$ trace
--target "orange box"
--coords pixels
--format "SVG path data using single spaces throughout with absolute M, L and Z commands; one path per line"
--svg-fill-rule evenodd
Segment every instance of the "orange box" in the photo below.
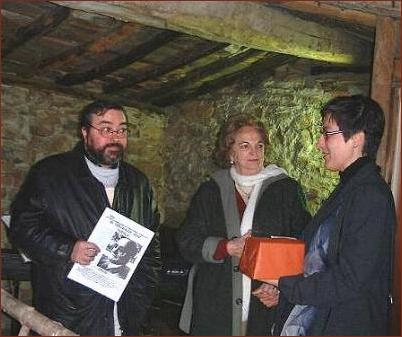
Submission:
M 249 237 L 246 240 L 243 252 L 240 261 L 239 268 L 241 272 L 253 279 L 260 280 L 275 280 L 282 276 L 289 276 L 303 273 L 304 258 L 305 252 L 305 244 L 303 241 L 290 238 L 273 238 Z

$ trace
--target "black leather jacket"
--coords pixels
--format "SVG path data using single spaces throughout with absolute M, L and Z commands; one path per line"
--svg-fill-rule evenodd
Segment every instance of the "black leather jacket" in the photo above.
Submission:
M 78 283 L 70 280 L 66 277 L 72 266 L 70 255 L 76 240 L 87 240 L 106 206 L 110 207 L 104 187 L 90 172 L 84 160 L 82 143 L 78 143 L 74 150 L 46 158 L 32 167 L 24 183 L 11 206 L 11 224 L 9 234 L 11 242 L 28 254 L 33 261 L 33 301 L 37 310 L 54 320 L 61 322 L 64 326 L 81 335 L 114 335 L 113 310 L 114 305 L 113 301 Z M 118 312 L 120 324 L 124 335 L 139 335 L 157 285 L 161 265 L 158 230 L 159 224 L 156 207 L 151 188 L 145 175 L 129 164 L 121 162 L 119 168 L 119 180 L 115 190 L 115 195 L 112 208 L 155 232 L 154 238 L 143 257 L 118 303 Z

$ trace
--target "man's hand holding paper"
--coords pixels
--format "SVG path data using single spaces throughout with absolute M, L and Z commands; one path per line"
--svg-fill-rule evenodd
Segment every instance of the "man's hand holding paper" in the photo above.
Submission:
M 91 263 L 100 251 L 99 247 L 95 244 L 94 243 L 82 240 L 80 240 L 75 243 L 71 255 L 71 260 L 72 262 L 76 262 L 82 265 L 87 265 Z

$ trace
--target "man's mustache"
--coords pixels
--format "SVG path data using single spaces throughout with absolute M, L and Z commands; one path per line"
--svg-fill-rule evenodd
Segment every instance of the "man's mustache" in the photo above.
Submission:
M 109 147 L 118 147 L 120 151 L 123 151 L 124 149 L 122 144 L 118 143 L 110 143 L 106 144 L 103 148 L 103 152 L 104 151 Z

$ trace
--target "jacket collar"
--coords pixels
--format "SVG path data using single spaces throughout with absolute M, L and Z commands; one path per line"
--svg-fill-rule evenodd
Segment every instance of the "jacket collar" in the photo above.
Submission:
M 308 234 L 314 233 L 321 223 L 335 208 L 339 206 L 339 204 L 344 202 L 344 199 L 350 197 L 353 193 L 357 186 L 363 182 L 361 181 L 366 181 L 368 177 L 378 174 L 379 168 L 375 163 L 370 160 L 363 160 L 358 162 L 353 163 L 354 167 L 350 166 L 351 170 L 346 174 L 348 174 L 345 180 L 345 177 L 342 184 L 341 180 L 328 198 L 323 204 L 314 217 L 311 228 Z
M 359 158 L 345 169 L 344 171 L 339 173 L 340 177 L 340 182 L 343 184 L 347 183 L 362 167 L 371 162 L 371 161 L 368 157 L 364 156 Z
M 72 155 L 74 159 L 73 163 L 74 163 L 76 171 L 77 174 L 79 179 L 92 179 L 94 178 L 89 169 L 85 161 L 84 154 L 84 146 L 82 141 L 79 141 L 75 146 L 71 152 Z

